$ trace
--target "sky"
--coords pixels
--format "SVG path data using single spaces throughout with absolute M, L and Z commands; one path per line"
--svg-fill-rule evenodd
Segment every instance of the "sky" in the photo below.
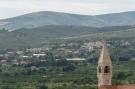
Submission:
M 73 13 L 77 14 L 92 15 L 96 15 L 110 13 L 115 13 L 129 11 L 135 11 L 135 0 L 0 0 L 0 19 L 8 18 L 17 16 L 22 15 L 28 13 L 36 12 L 41 11 L 53 11 L 60 12 Z

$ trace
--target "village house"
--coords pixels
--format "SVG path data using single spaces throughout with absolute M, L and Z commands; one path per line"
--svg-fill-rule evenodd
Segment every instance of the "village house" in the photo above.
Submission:
M 66 58 L 66 60 L 77 64 L 81 64 L 86 63 L 86 59 L 84 58 Z

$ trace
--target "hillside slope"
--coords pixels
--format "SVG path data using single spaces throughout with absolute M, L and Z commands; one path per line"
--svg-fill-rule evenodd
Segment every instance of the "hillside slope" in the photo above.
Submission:
M 16 17 L 2 20 L 0 20 L 0 28 L 7 28 L 9 30 L 13 30 L 25 27 L 26 28 L 31 28 L 38 27 L 46 25 L 67 25 L 82 26 L 90 26 L 95 27 L 104 25 L 106 23 L 104 23 L 95 17 L 91 16 L 82 15 L 70 14 L 64 13 L 52 12 L 48 12 L 44 11 L 46 12 L 42 12 L 32 13 Z
M 88 36 L 88 40 L 89 39 L 93 38 L 90 36 L 89 35 L 97 34 L 105 32 L 114 32 L 118 31 L 121 32 L 129 30 L 127 29 L 131 29 L 135 28 L 135 27 L 129 26 L 123 26 L 109 27 L 97 28 L 82 26 L 63 26 L 65 25 L 59 26 L 55 26 L 49 25 L 51 26 L 46 26 L 35 28 L 28 29 L 24 28 L 17 30 L 9 32 L 5 31 L 1 31 L 0 34 L 0 39 L 1 45 L 0 43 L 0 48 L 5 48 L 10 47 L 8 48 L 17 47 L 27 47 L 31 46 L 31 47 L 40 45 L 45 44 L 51 42 L 57 42 L 66 38 L 68 40 L 67 38 L 75 38 L 73 37 L 81 38 L 86 36 L 84 35 Z M 123 36 L 127 36 L 130 34 L 121 35 L 119 36 L 125 37 Z M 98 37 L 102 35 L 94 35 L 94 37 Z M 116 36 L 117 38 L 119 35 L 118 33 Z M 133 33 L 131 35 L 135 34 L 134 30 Z M 85 39 L 86 38 L 82 39 L 85 40 Z
M 135 25 L 135 19 L 134 21 L 135 15 L 135 11 L 130 11 L 128 12 L 115 13 L 111 14 L 98 15 L 94 17 L 96 17 L 103 20 L 104 21 L 105 21 L 108 26 L 117 26 L 130 25 Z
M 135 25 L 135 19 L 134 21 L 135 15 L 135 11 L 129 12 L 117 13 L 101 15 L 92 16 L 84 15 L 71 14 L 65 13 L 54 12 L 42 11 L 43 12 L 38 12 L 27 14 L 20 16 L 12 18 L 0 20 L 0 28 L 5 28 L 9 30 L 14 30 L 19 29 L 24 27 L 25 28 L 32 28 L 39 27 L 47 25 L 66 25 L 81 26 L 98 27 L 116 26 L 131 25 Z

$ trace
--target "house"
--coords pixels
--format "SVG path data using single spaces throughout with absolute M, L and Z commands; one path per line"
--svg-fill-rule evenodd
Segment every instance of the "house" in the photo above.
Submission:
M 81 64 L 86 63 L 86 59 L 84 58 L 68 58 L 65 60 L 72 62 L 72 63 Z
M 33 54 L 33 56 L 38 57 L 43 57 L 47 55 L 45 54 Z
M 65 60 L 70 61 L 86 61 L 86 59 L 82 58 L 68 58 Z
M 19 64 L 18 60 L 14 59 L 13 61 L 12 59 L 12 64 L 16 65 L 20 65 Z
M 102 47 L 102 49 L 98 63 L 97 70 L 98 84 L 98 89 L 135 89 L 135 85 L 112 85 L 112 62 L 110 57 L 109 54 L 106 44 L 104 43 Z
M 39 53 L 46 50 L 44 49 L 46 48 L 29 48 L 31 49 L 27 49 L 26 52 L 28 52 Z

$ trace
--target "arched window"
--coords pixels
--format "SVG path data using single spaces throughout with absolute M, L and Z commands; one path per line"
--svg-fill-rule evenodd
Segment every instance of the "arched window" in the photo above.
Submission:
M 109 66 L 105 66 L 104 71 L 104 73 L 109 73 L 110 71 L 110 67 Z
M 101 69 L 100 65 L 98 69 L 99 73 L 101 73 Z

